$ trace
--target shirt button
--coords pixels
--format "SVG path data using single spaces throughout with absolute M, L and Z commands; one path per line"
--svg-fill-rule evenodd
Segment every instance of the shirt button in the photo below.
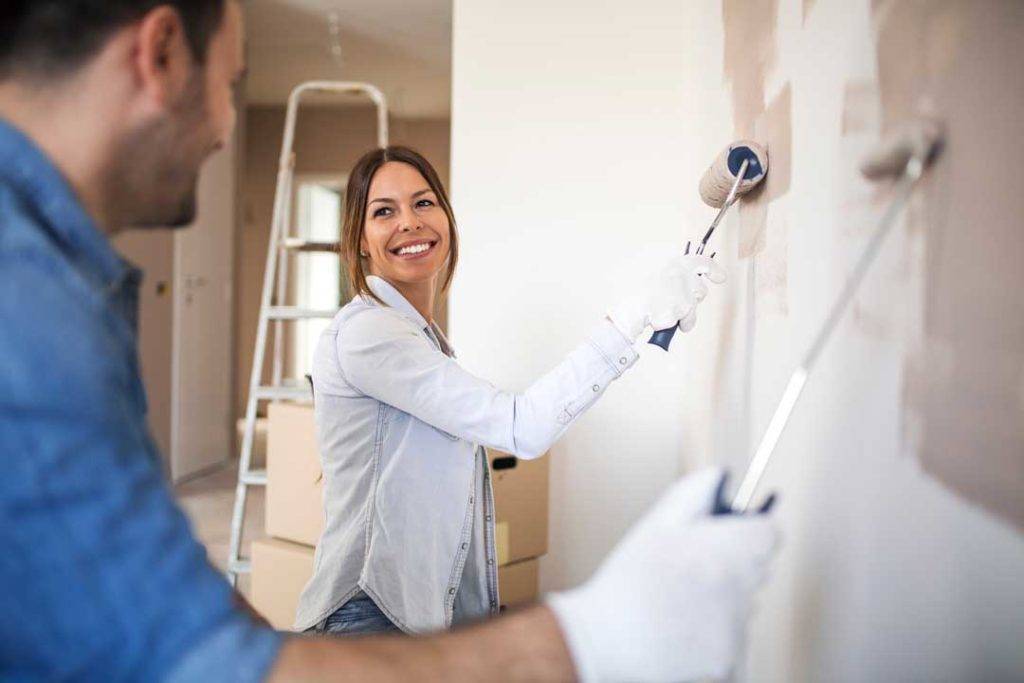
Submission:
M 485 521 L 490 522 L 491 520 L 492 519 L 490 515 L 486 515 L 485 517 Z
M 470 504 L 473 504 L 474 502 L 474 497 L 472 496 L 470 496 L 469 501 Z
M 627 362 L 627 358 L 625 357 L 620 357 L 619 362 L 621 363 L 619 364 L 625 365 Z
M 455 593 L 455 588 L 449 588 L 448 590 L 448 594 L 450 595 L 454 595 Z
M 468 544 L 466 543 L 462 543 L 461 546 L 462 549 L 464 550 L 468 548 Z
M 596 384 L 594 385 L 593 385 L 592 389 L 594 392 L 598 392 L 600 388 L 600 386 Z
M 487 560 L 488 565 L 493 566 L 494 564 L 494 560 L 490 558 Z

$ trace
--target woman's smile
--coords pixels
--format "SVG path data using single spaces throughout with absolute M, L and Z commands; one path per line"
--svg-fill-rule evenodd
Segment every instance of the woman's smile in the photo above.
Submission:
M 439 242 L 437 239 L 415 239 L 389 249 L 389 252 L 394 256 L 403 260 L 414 260 L 427 257 L 434 249 Z

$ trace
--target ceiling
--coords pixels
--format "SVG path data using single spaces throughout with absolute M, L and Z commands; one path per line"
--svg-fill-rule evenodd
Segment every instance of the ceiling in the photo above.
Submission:
M 394 115 L 410 118 L 449 118 L 450 107 L 451 67 L 451 0 L 248 0 L 244 3 L 247 19 L 249 76 L 246 89 L 250 104 L 284 103 L 292 87 L 305 80 L 319 79 L 364 81 L 374 84 L 384 92 Z M 341 50 L 340 60 L 331 54 L 333 23 Z

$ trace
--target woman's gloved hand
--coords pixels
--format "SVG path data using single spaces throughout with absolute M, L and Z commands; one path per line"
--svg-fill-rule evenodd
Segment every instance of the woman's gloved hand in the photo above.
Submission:
M 708 256 L 689 254 L 673 257 L 647 280 L 642 287 L 609 310 L 608 317 L 618 330 L 632 342 L 649 326 L 656 330 L 674 327 L 678 323 L 683 333 L 692 330 L 696 323 L 696 308 L 708 293 L 707 280 L 718 285 L 726 281 L 726 274 L 723 268 Z
M 547 596 L 546 602 L 557 617 L 581 681 L 676 681 L 727 676 L 741 647 L 746 622 L 756 590 L 764 580 L 777 543 L 777 535 L 768 514 L 711 516 L 721 470 L 708 469 L 677 482 L 642 520 L 631 529 L 589 581 L 576 589 Z

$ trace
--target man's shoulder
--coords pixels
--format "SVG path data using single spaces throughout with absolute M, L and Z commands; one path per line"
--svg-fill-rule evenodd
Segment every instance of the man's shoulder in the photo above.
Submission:
M 63 397 L 70 386 L 86 394 L 91 386 L 110 384 L 112 364 L 101 360 L 109 357 L 114 341 L 102 315 L 102 296 L 90 289 L 75 272 L 72 265 L 56 246 L 48 243 L 45 234 L 38 225 L 33 229 L 31 216 L 10 209 L 8 196 L 0 189 L 0 278 L 3 282 L 0 294 L 0 390 L 8 399 L 18 402 L 44 392 L 55 391 Z
M 60 289 L 63 296 L 76 300 L 81 307 L 87 301 L 97 302 L 95 296 L 77 274 L 74 265 L 55 239 L 47 225 L 21 197 L 9 187 L 0 182 L 0 273 L 6 288 L 18 290 L 18 296 L 11 303 L 22 306 L 33 306 L 35 295 L 44 295 L 48 290 Z M 38 311 L 42 315 L 46 315 L 46 309 Z

